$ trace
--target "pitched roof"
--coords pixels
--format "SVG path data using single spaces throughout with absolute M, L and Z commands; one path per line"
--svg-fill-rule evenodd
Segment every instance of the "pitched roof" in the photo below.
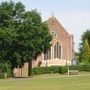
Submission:
M 54 16 L 52 16 L 46 21 L 44 22 L 48 24 L 51 23 L 53 24 L 56 23 L 59 25 L 60 30 L 63 30 L 68 36 L 69 34 L 61 24 Z

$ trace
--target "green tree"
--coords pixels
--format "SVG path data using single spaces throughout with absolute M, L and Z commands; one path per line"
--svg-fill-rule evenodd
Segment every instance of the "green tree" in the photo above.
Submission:
M 25 60 L 29 62 L 30 69 L 29 72 L 30 70 L 29 74 L 31 75 L 32 65 L 32 60 L 35 60 L 37 57 L 39 55 L 43 52 L 47 52 L 47 51 L 50 47 L 51 46 L 50 42 L 52 39 L 52 37 L 49 32 L 47 25 L 44 23 L 43 24 L 39 13 L 38 14 L 36 10 L 31 10 L 33 11 L 29 11 L 25 13 L 24 13 L 23 17 L 23 21 L 20 26 L 18 31 L 16 32 L 20 35 L 18 36 L 19 44 L 18 44 L 20 47 L 18 49 L 19 52 L 23 54 L 21 55 L 25 57 L 22 59 L 26 58 Z
M 48 28 L 46 24 L 42 22 L 40 14 L 35 10 L 25 12 L 25 6 L 20 2 L 16 3 L 16 4 L 11 1 L 12 2 L 4 2 L 0 4 L 0 12 L 1 10 L 0 17 L 0 49 L 0 55 L 1 61 L 3 60 L 4 62 L 8 60 L 11 62 L 12 68 L 17 67 L 17 66 L 22 67 L 23 63 L 25 62 L 29 62 L 29 66 L 30 70 L 29 74 L 31 75 L 32 65 L 32 60 L 36 60 L 37 56 L 41 54 L 43 52 L 47 52 L 51 45 L 50 43 L 52 39 L 52 37 L 49 32 Z
M 83 47 L 86 39 L 87 41 L 90 49 L 90 30 L 86 30 L 86 32 L 84 32 L 81 38 L 81 41 L 79 49 L 79 62 L 82 62 L 82 53 L 85 53 L 83 51 Z
M 18 54 L 16 57 L 15 51 L 16 53 L 16 48 L 14 44 L 17 42 L 17 35 L 18 37 L 17 32 L 17 30 L 19 26 L 20 22 L 21 24 L 21 20 L 22 14 L 23 14 L 25 10 L 24 5 L 20 2 L 19 2 L 15 4 L 14 2 L 10 1 L 11 2 L 6 3 L 8 2 L 2 2 L 0 5 L 0 12 L 1 10 L 0 15 L 0 59 L 1 57 L 0 61 L 4 60 L 2 61 L 7 62 L 7 60 L 10 60 L 11 64 L 12 62 L 12 67 L 13 69 L 16 65 L 17 67 L 18 61 L 17 62 Z
M 14 64 L 13 63 L 16 61 L 13 61 L 12 65 L 11 64 L 11 59 L 10 59 L 12 56 L 11 57 L 9 53 L 11 53 L 12 42 L 15 38 L 15 34 L 13 28 L 12 30 L 9 28 L 2 28 L 4 29 L 0 28 L 0 65 L 1 67 L 0 68 L 2 68 L 1 72 L 2 71 L 1 73 L 3 73 L 3 76 L 5 72 L 6 74 L 6 71 L 9 77 L 9 75 L 12 76 L 10 74 L 12 69 L 11 69 Z M 6 66 L 4 65 L 8 65 L 8 67 Z M 7 69 L 5 70 L 2 69 Z M 8 71 L 8 70 L 9 70 L 10 71 Z M 2 74 L 0 74 L 0 75 L 1 75 Z
M 87 39 L 89 45 L 90 47 L 90 30 L 85 30 L 87 31 L 83 33 L 82 38 L 82 43 Z
M 90 49 L 87 39 L 86 39 L 83 44 L 81 49 L 80 58 L 81 62 L 85 64 L 89 64 L 88 63 L 90 64 Z
M 22 14 L 24 11 L 25 13 L 25 8 L 23 4 L 20 2 L 19 2 L 15 4 L 14 2 L 10 1 L 9 3 L 7 2 L 2 2 L 0 5 L 0 28 L 6 28 L 4 27 L 13 28 L 11 27 L 17 28 L 17 27 L 21 20 Z

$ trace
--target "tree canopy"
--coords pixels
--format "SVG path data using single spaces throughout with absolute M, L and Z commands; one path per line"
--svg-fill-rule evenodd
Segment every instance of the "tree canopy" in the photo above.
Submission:
M 22 66 L 23 63 L 28 61 L 28 62 L 36 59 L 38 55 L 39 55 L 43 52 L 47 52 L 47 51 L 50 47 L 51 46 L 50 41 L 51 43 L 52 37 L 50 33 L 49 32 L 48 27 L 44 22 L 43 24 L 40 14 L 35 10 L 27 11 L 26 12 L 25 7 L 21 2 L 15 3 L 11 1 L 9 2 L 2 2 L 0 5 L 0 62 L 3 61 L 10 61 L 12 68 L 19 66 Z
M 82 38 L 82 42 L 84 42 L 87 38 L 87 40 L 90 47 L 90 30 L 85 30 L 87 31 L 83 33 Z
M 88 63 L 90 64 L 90 30 L 87 30 L 87 31 L 83 33 L 82 37 L 81 41 L 82 40 L 81 44 L 80 45 L 80 50 L 79 57 L 79 61 L 85 64 L 89 64 Z

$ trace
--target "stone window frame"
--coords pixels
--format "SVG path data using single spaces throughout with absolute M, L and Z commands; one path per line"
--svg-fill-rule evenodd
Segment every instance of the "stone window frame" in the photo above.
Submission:
M 57 41 L 54 46 L 54 59 L 58 58 L 59 59 L 63 58 L 62 57 L 62 47 L 60 43 L 60 42 Z

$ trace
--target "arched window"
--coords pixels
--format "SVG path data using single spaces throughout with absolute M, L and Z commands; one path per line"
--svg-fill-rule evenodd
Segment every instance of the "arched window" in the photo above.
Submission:
M 47 53 L 44 54 L 44 60 L 50 60 L 51 58 L 51 49 L 49 49 Z
M 61 44 L 60 46 L 59 42 L 57 42 L 54 47 L 54 58 L 58 58 L 61 59 Z

